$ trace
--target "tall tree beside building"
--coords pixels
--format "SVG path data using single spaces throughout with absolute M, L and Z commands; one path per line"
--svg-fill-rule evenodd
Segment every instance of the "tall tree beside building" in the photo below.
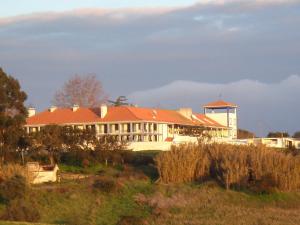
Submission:
M 4 162 L 6 154 L 10 151 L 16 150 L 20 138 L 24 133 L 22 126 L 25 122 L 27 113 L 26 106 L 25 108 L 24 103 L 27 97 L 26 92 L 22 91 L 19 82 L 14 77 L 7 75 L 0 67 L 0 163 Z
M 92 75 L 82 76 L 76 75 L 68 80 L 62 87 L 62 88 L 55 93 L 52 103 L 59 107 L 71 107 L 74 105 L 78 105 L 82 107 L 98 107 L 107 100 L 107 96 L 105 92 L 101 82 L 97 80 L 96 76 Z

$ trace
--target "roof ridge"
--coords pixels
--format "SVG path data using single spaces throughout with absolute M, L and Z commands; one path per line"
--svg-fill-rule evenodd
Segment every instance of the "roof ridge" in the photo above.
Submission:
M 131 108 L 133 108 L 135 107 L 125 106 L 120 106 L 126 108 L 135 118 L 139 120 L 143 120 L 144 119 L 137 117 L 139 116 L 135 116 L 137 115 L 129 109 Z M 116 106 L 115 105 L 115 107 L 116 107 Z

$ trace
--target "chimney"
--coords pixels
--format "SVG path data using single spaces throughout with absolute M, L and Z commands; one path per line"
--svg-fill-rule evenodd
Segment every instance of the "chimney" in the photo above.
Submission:
M 32 107 L 30 107 L 30 109 L 29 107 L 27 111 L 28 113 L 28 117 L 31 117 L 36 115 L 36 109 Z
M 188 119 L 192 119 L 192 113 L 193 115 L 192 108 L 180 108 L 178 111 L 180 114 Z
M 108 111 L 108 108 L 106 104 L 102 104 L 100 108 L 101 108 L 101 118 L 104 118 L 106 115 Z
M 75 112 L 79 109 L 79 105 L 75 104 L 74 106 L 73 104 L 72 111 Z
M 51 112 L 51 113 L 55 111 L 57 108 L 56 106 L 52 106 L 49 108 L 49 112 Z

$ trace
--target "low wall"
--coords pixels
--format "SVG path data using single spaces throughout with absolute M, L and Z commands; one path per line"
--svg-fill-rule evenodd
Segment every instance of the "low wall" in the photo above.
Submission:
M 167 151 L 170 150 L 171 146 L 174 143 L 170 142 L 133 142 L 129 144 L 128 149 L 135 151 L 155 150 Z
M 54 171 L 40 171 L 32 172 L 33 179 L 32 183 L 35 184 L 45 183 L 50 182 L 56 182 L 57 180 L 57 172 L 56 170 Z
M 27 170 L 27 172 L 31 183 L 36 184 L 44 183 L 49 182 L 56 182 L 57 180 L 57 173 L 59 169 L 57 165 L 53 166 L 52 165 L 48 166 L 40 166 L 38 162 L 30 162 L 26 164 Z

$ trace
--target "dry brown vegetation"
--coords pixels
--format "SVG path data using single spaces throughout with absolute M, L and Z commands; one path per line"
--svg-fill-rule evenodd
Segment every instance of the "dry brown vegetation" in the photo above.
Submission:
M 0 166 L 0 182 L 6 180 L 7 180 L 17 175 L 21 176 L 25 178 L 27 177 L 27 175 L 26 171 L 23 166 L 22 166 L 18 164 L 8 164 Z
M 269 191 L 276 189 L 283 191 L 299 190 L 300 186 L 300 157 L 271 149 L 261 146 L 237 146 L 222 144 L 214 144 L 206 145 L 201 143 L 197 145 L 184 145 L 177 147 L 174 146 L 171 151 L 162 153 L 156 157 L 156 162 L 161 181 L 165 183 L 175 183 L 204 180 L 208 178 L 217 180 L 227 188 L 251 188 L 258 191 Z

